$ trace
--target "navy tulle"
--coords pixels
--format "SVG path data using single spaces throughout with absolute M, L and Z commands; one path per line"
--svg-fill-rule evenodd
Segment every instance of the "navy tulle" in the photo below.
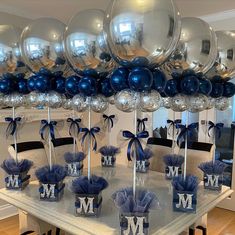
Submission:
M 150 209 L 154 209 L 158 208 L 159 204 L 159 202 L 155 194 L 155 193 L 149 191 L 144 189 L 140 189 L 136 190 L 136 194 L 134 198 L 133 193 L 133 189 L 131 188 L 125 188 L 119 190 L 112 195 L 112 199 L 113 199 L 115 204 L 119 209 L 121 213 L 145 213 L 149 212 Z
M 64 155 L 65 162 L 68 163 L 80 162 L 84 160 L 86 156 L 85 155 L 83 152 L 72 153 L 70 152 L 66 152 Z
M 166 166 L 171 166 L 180 167 L 184 162 L 184 157 L 180 155 L 174 154 L 168 154 L 170 155 L 165 155 L 163 158 L 163 160 Z
M 8 159 L 4 160 L 1 166 L 4 171 L 8 174 L 19 174 L 23 172 L 28 172 L 33 165 L 33 162 L 29 160 L 25 159 L 21 160 L 17 163 L 15 160 L 16 159 L 10 158 L 12 159 Z
M 93 175 L 92 175 L 90 179 L 90 181 L 87 176 L 82 176 L 72 181 L 71 188 L 72 192 L 76 194 L 93 194 L 97 195 L 98 194 L 103 190 L 108 187 L 108 183 L 104 178 Z
M 173 188 L 177 191 L 196 192 L 195 191 L 197 190 L 198 186 L 198 178 L 195 176 L 191 175 L 187 175 L 185 180 L 183 176 L 180 176 L 173 178 L 172 183 Z
M 223 173 L 227 166 L 226 164 L 218 160 L 213 163 L 212 161 L 208 162 L 201 163 L 198 167 L 206 174 L 210 175 L 213 174 L 221 175 Z
M 119 152 L 120 154 L 120 148 L 113 146 L 104 146 L 99 149 L 99 153 L 104 156 L 114 156 L 118 154 Z
M 63 180 L 66 176 L 66 170 L 63 166 L 57 165 L 53 165 L 51 170 L 49 166 L 45 166 L 36 170 L 35 174 L 38 180 L 43 183 L 55 183 L 55 184 Z

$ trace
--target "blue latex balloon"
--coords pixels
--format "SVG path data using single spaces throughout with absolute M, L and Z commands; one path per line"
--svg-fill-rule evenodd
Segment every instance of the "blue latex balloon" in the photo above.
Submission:
M 221 83 L 217 82 L 212 82 L 212 90 L 210 94 L 211 97 L 214 98 L 218 98 L 222 96 L 223 94 L 224 88 L 222 83 L 220 82 Z
M 65 89 L 67 93 L 73 96 L 74 95 L 78 94 L 79 90 L 78 89 L 78 84 L 80 80 L 80 78 L 78 76 L 74 75 L 69 77 L 68 77 L 65 82 Z
M 155 70 L 153 73 L 153 80 L 152 89 L 157 91 L 161 93 L 162 92 L 164 91 L 166 84 L 167 80 L 165 75 L 162 71 L 158 70 Z
M 130 89 L 131 89 L 138 92 L 144 91 L 148 91 L 151 90 L 151 87 L 153 83 L 153 77 L 152 73 L 149 69 L 140 67 L 136 67 L 138 68 L 134 68 L 130 73 L 128 79 L 128 81 Z
M 229 98 L 234 96 L 235 94 L 235 84 L 234 84 L 230 82 L 225 82 L 223 86 L 224 90 L 223 91 L 223 96 Z
M 171 75 L 173 79 L 181 79 L 182 75 L 181 74 L 177 72 L 173 72 Z
M 30 93 L 29 92 L 27 84 L 27 79 L 23 79 L 25 78 L 21 79 L 18 81 L 18 87 L 19 93 L 26 94 Z
M 25 78 L 25 74 L 23 73 L 19 73 L 14 76 L 19 80 L 24 79 Z
M 167 81 L 166 86 L 164 92 L 167 96 L 172 97 L 174 97 L 177 93 L 178 95 L 178 80 L 176 79 L 171 79 Z
M 196 74 L 194 70 L 191 69 L 187 69 L 183 71 L 182 76 L 183 78 L 189 76 L 196 76 Z
M 129 70 L 126 68 L 122 67 L 117 69 L 112 73 L 112 74 L 110 78 L 110 84 L 113 90 L 117 92 L 118 92 L 125 89 L 129 88 L 128 82 Z
M 10 79 L 4 79 L 0 80 L 0 93 L 7 94 L 11 92 L 12 90 L 11 83 Z
M 43 75 L 47 77 L 51 77 L 52 75 L 51 71 L 46 68 L 42 67 L 43 68 L 40 68 L 38 73 L 39 75 Z
M 2 75 L 3 79 L 9 79 L 9 81 L 14 79 L 15 77 L 13 74 L 9 73 L 5 73 Z
M 101 94 L 102 94 L 106 97 L 112 97 L 110 96 L 114 95 L 114 91 L 111 86 L 110 84 L 110 80 L 111 79 L 108 78 L 104 79 L 104 80 L 100 82 L 100 90 Z
M 48 77 L 43 75 L 41 75 L 37 77 L 35 81 L 35 89 L 40 92 L 45 92 L 49 90 L 50 90 L 50 85 Z
M 199 89 L 199 82 L 198 77 L 190 75 L 192 76 L 188 76 L 184 77 L 182 81 L 181 82 L 181 92 L 184 94 L 189 95 L 193 95 L 197 93 Z
M 211 81 L 212 79 L 212 82 L 222 82 L 222 77 L 218 75 L 214 75 L 216 76 L 212 77 Z
M 34 76 L 31 76 L 27 81 L 27 86 L 29 91 L 34 91 L 36 89 L 35 86 L 36 78 L 38 77 Z
M 98 74 L 96 70 L 94 69 L 85 69 L 83 72 L 84 77 L 89 76 L 87 77 L 91 77 L 98 78 Z
M 61 94 L 64 94 L 65 92 L 65 78 L 61 76 L 62 77 L 57 77 L 54 79 L 54 83 L 55 89 L 54 87 L 55 91 L 56 91 Z
M 203 79 L 199 79 L 199 90 L 198 92 L 205 95 L 209 95 L 211 93 L 212 89 L 212 85 L 210 81 L 211 80 L 205 79 L 201 78 Z
M 79 91 L 82 95 L 87 96 L 96 95 L 97 91 L 97 86 L 96 79 L 92 77 L 87 76 L 85 77 L 84 77 L 79 81 L 78 86 Z
M 131 64 L 132 62 L 132 67 L 148 67 L 149 65 L 149 60 L 145 57 L 136 57 L 132 60 Z

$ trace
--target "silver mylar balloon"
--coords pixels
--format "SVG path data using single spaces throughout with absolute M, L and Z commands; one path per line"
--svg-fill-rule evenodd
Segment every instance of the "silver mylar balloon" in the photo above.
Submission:
M 171 103 L 171 109 L 176 112 L 183 112 L 187 110 L 188 109 L 188 105 L 187 101 L 188 97 L 186 95 L 180 94 L 178 94 L 170 99 L 172 100 Z
M 4 98 L 4 102 L 5 106 L 14 107 L 18 107 L 23 105 L 23 95 L 18 93 L 11 93 L 13 94 L 5 95 Z
M 24 61 L 31 69 L 36 72 L 42 67 L 44 67 L 52 71 L 56 71 L 58 70 L 63 71 L 66 66 L 66 61 L 64 53 L 63 43 L 63 35 L 65 28 L 65 24 L 60 21 L 56 19 L 50 18 L 40 18 L 32 21 L 23 31 L 21 37 L 20 43 L 20 47 Z
M 65 99 L 64 98 L 62 107 L 67 110 L 71 110 L 72 108 L 72 100 L 70 99 Z
M 47 95 L 47 103 L 46 105 L 51 108 L 55 108 L 54 109 L 62 107 L 63 102 L 62 95 L 57 92 L 53 91 L 50 91 Z
M 224 111 L 228 109 L 230 105 L 230 103 L 229 98 L 223 97 L 216 99 L 215 102 L 215 108 L 220 111 Z
M 114 64 L 109 54 L 104 37 L 103 32 L 103 27 L 104 13 L 102 10 L 90 9 L 89 10 L 85 10 L 78 13 L 72 18 L 66 28 L 64 42 L 65 49 L 67 57 L 74 69 L 85 70 L 83 69 L 90 68 L 95 69 L 101 71 L 113 69 L 112 68 Z M 108 54 L 109 59 L 105 59 Z
M 202 94 L 195 94 L 197 95 L 189 96 L 188 101 L 188 111 L 193 113 L 200 112 L 207 109 L 208 105 L 208 100 L 207 96 L 206 96 Z
M 116 108 L 124 112 L 131 112 L 135 110 L 139 104 L 140 96 L 139 98 L 139 93 L 137 93 L 132 90 L 126 89 L 128 90 L 123 90 L 119 92 L 115 95 L 115 104 Z
M 191 17 L 182 18 L 182 24 L 180 40 L 174 52 L 164 66 L 164 68 L 171 71 L 174 70 L 181 72 L 186 69 L 191 69 L 197 72 L 201 72 L 205 73 L 211 68 L 215 61 L 217 56 L 217 41 L 215 33 L 209 24 L 198 18 Z
M 28 107 L 33 107 L 44 106 L 47 102 L 47 95 L 46 93 L 36 92 L 34 91 L 32 92 L 26 96 L 25 106 Z
M 159 109 L 161 105 L 161 97 L 159 93 L 157 91 L 153 90 L 151 92 L 147 92 L 141 93 L 140 98 L 140 107 L 141 111 L 146 112 L 153 112 Z
M 79 94 L 75 96 L 72 99 L 72 107 L 75 111 L 80 112 L 82 112 L 86 111 L 87 107 L 88 109 L 88 103 L 86 97 Z
M 151 65 L 158 65 L 163 63 L 173 51 L 178 41 L 180 34 L 180 25 L 181 27 L 180 15 L 173 1 L 174 0 L 160 0 L 156 1 L 152 0 L 112 0 L 106 12 L 105 19 L 105 25 L 104 30 L 107 37 L 107 42 L 114 58 L 120 65 L 127 64 L 137 57 L 146 57 Z
M 90 101 L 90 105 L 91 109 L 95 112 L 100 113 L 104 112 L 108 107 L 109 104 L 106 97 L 102 95 L 98 95 L 96 96 L 92 96 Z
M 211 97 L 208 97 L 208 103 L 207 110 L 214 108 L 216 99 Z
M 210 79 L 211 78 L 216 75 L 219 75 L 223 77 L 221 78 L 225 78 L 229 77 L 233 78 L 235 74 L 235 55 L 234 57 L 235 49 L 235 31 L 217 31 L 216 34 L 218 42 L 218 54 L 217 59 L 214 65 L 208 73 L 207 75 Z
M 22 60 L 20 51 L 19 46 L 20 35 L 22 30 L 11 25 L 0 25 L 0 74 L 8 72 L 10 73 L 19 72 L 26 72 L 26 68 L 23 63 L 22 65 Z
M 167 109 L 170 109 L 172 106 L 172 99 L 169 97 L 163 97 L 162 100 L 161 106 Z

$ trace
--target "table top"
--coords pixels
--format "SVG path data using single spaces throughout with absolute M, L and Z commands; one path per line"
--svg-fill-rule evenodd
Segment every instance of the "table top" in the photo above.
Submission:
M 77 235 L 114 235 L 119 234 L 119 211 L 115 206 L 111 198 L 112 193 L 121 188 L 132 186 L 132 169 L 119 165 L 114 168 L 107 168 L 97 167 L 92 169 L 92 173 L 107 179 L 109 183 L 109 187 L 102 192 L 103 200 L 101 214 L 99 218 L 83 217 L 74 217 L 75 207 L 74 208 L 75 195 L 68 190 L 68 186 L 73 178 L 66 178 L 66 188 L 63 198 L 58 202 L 47 202 L 39 200 L 38 182 L 34 181 L 23 191 L 12 191 L 5 189 L 0 189 L 0 198 L 17 207 L 41 219 L 62 229 L 69 233 Z M 137 186 L 145 188 L 155 192 L 160 202 L 160 209 L 150 211 L 149 220 L 150 225 L 149 234 L 161 235 L 178 234 L 186 229 L 214 207 L 221 201 L 233 193 L 233 191 L 224 185 L 221 192 L 216 192 L 205 190 L 202 185 L 199 185 L 197 211 L 195 214 L 190 214 L 177 212 L 173 212 L 172 207 L 172 191 L 171 182 L 166 180 L 164 175 L 150 170 L 148 174 L 137 173 Z

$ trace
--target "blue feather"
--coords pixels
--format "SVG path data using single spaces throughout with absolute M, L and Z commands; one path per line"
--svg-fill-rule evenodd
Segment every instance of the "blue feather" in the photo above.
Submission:
M 223 173 L 227 166 L 226 164 L 220 161 L 217 160 L 213 163 L 212 161 L 208 162 L 201 163 L 198 167 L 200 169 L 206 174 L 211 175 L 211 174 L 215 174 L 219 175 L 223 174 Z
M 120 148 L 119 148 L 112 146 L 104 146 L 99 149 L 99 153 L 104 156 L 114 156 L 119 153 L 120 153 Z
M 33 165 L 33 162 L 26 159 L 23 159 L 18 162 L 18 163 L 12 158 L 4 160 L 1 166 L 4 171 L 8 174 L 19 174 L 23 172 L 28 172 Z
M 38 180 L 43 183 L 51 183 L 55 184 L 61 181 L 65 178 L 66 174 L 66 170 L 63 166 L 57 165 L 52 165 L 52 167 L 51 171 L 49 166 L 45 166 L 36 170 L 35 174 Z
M 83 161 L 85 158 L 85 154 L 82 152 L 74 153 L 68 152 L 64 154 L 64 158 L 66 163 L 70 163 L 79 162 Z
M 150 209 L 155 209 L 159 206 L 159 202 L 155 194 L 155 193 L 152 192 L 144 189 L 140 189 L 136 190 L 136 194 L 134 198 L 133 193 L 133 188 L 125 188 L 117 191 L 112 195 L 112 199 L 113 199 L 115 204 L 119 209 L 121 213 L 145 213 L 149 212 Z
M 171 166 L 180 167 L 184 162 L 184 157 L 180 155 L 174 154 L 168 154 L 170 155 L 165 155 L 163 158 L 163 160 L 166 166 Z
M 185 181 L 183 176 L 181 176 L 173 178 L 172 183 L 173 188 L 177 191 L 196 192 L 195 191 L 197 190 L 198 186 L 198 178 L 195 176 L 191 175 L 187 175 Z
M 81 176 L 78 178 L 72 181 L 71 188 L 72 192 L 73 192 L 76 194 L 98 194 L 103 190 L 108 187 L 108 183 L 104 178 L 93 175 L 92 175 L 90 179 L 90 181 L 87 176 Z

